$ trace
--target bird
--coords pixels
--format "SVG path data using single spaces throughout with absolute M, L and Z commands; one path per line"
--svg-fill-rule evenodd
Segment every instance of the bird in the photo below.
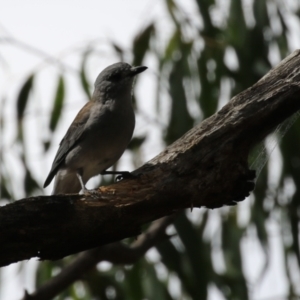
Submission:
M 123 154 L 132 137 L 135 125 L 135 116 L 132 101 L 132 93 L 135 76 L 147 70 L 147 66 L 133 66 L 124 62 L 119 62 L 106 67 L 98 76 L 94 85 L 94 91 L 90 101 L 85 104 L 74 119 L 60 143 L 50 171 L 46 179 L 43 188 L 47 187 L 55 177 L 52 195 L 77 193 L 81 192 L 85 193 L 90 191 L 86 189 L 85 185 L 90 178 L 100 174 L 122 174 L 125 172 L 111 171 L 107 171 Z

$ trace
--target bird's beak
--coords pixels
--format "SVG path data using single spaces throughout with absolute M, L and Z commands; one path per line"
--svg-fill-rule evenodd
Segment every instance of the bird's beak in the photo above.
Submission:
M 136 66 L 138 67 L 133 67 L 131 68 L 131 72 L 132 76 L 134 76 L 146 70 L 148 67 L 144 66 Z

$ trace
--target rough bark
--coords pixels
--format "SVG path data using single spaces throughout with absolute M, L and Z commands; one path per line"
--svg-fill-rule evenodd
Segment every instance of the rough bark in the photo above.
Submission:
M 98 195 L 41 196 L 21 200 L 0 208 L 0 267 L 14 262 L 35 257 L 42 259 L 58 259 L 74 253 L 140 234 L 141 225 L 188 207 L 201 207 L 216 208 L 225 205 L 232 205 L 244 199 L 254 187 L 254 172 L 249 170 L 247 161 L 250 149 L 264 138 L 278 125 L 300 109 L 300 51 L 295 51 L 254 85 L 236 96 L 217 113 L 196 126 L 156 157 L 132 173 L 138 178 L 125 180 L 112 185 L 98 188 Z

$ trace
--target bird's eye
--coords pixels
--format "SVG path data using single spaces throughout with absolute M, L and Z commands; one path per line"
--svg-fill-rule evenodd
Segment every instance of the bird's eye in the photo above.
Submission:
M 111 81 L 116 81 L 120 80 L 122 76 L 121 75 L 120 73 L 115 73 L 113 74 L 109 77 L 110 82 Z

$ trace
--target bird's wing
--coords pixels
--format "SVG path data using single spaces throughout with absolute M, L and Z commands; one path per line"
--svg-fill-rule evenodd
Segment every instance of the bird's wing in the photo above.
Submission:
M 61 164 L 63 163 L 66 156 L 79 140 L 82 135 L 84 131 L 85 126 L 90 116 L 90 111 L 95 102 L 89 101 L 79 112 L 70 126 L 66 134 L 60 143 L 60 146 L 53 162 L 52 167 L 46 180 L 44 184 L 44 188 L 49 185 L 53 178 L 56 174 Z

